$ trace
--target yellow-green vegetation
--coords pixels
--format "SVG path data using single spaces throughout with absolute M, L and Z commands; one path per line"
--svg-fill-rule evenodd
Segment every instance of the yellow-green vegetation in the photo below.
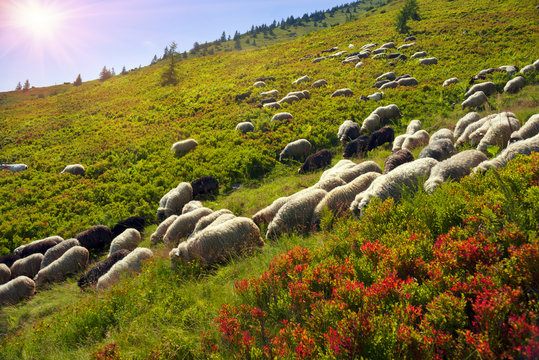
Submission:
M 376 107 L 396 103 L 404 117 L 392 124 L 397 134 L 402 133 L 411 119 L 421 119 L 427 132 L 454 125 L 465 112 L 459 109 L 470 78 L 482 69 L 504 65 L 526 66 L 539 58 L 539 17 L 533 1 L 450 1 L 418 1 L 421 21 L 407 21 L 418 45 L 402 52 L 408 56 L 421 49 L 438 58 L 438 65 L 422 66 L 415 59 L 388 64 L 388 60 L 367 58 L 359 69 L 336 58 L 314 63 L 305 55 L 315 55 L 335 45 L 344 50 L 351 42 L 357 49 L 368 42 L 403 44 L 403 36 L 397 33 L 393 22 L 404 1 L 394 1 L 345 24 L 316 31 L 295 40 L 258 49 L 228 52 L 184 60 L 177 64 L 179 84 L 161 87 L 161 76 L 167 65 L 165 61 L 103 81 L 0 94 L 0 163 L 27 163 L 29 170 L 18 173 L 0 172 L 0 255 L 6 254 L 22 243 L 56 234 L 67 239 L 95 224 L 111 225 L 129 216 L 140 215 L 153 224 L 160 197 L 178 183 L 213 174 L 221 184 L 220 194 L 206 202 L 212 209 L 227 208 L 247 217 L 276 199 L 316 183 L 320 173 L 297 176 L 298 163 L 278 164 L 278 154 L 288 142 L 306 137 L 317 150 L 328 148 L 339 158 L 341 148 L 336 136 L 339 125 L 347 118 L 360 122 Z M 251 294 L 234 292 L 234 282 L 261 276 L 276 256 L 300 244 L 313 252 L 313 260 L 329 256 L 333 262 L 356 256 L 354 277 L 346 278 L 370 286 L 386 279 L 356 247 L 364 245 L 363 236 L 393 249 L 383 268 L 390 271 L 398 261 L 420 254 L 427 263 L 433 258 L 432 245 L 452 228 L 461 226 L 466 235 L 474 229 L 462 225 L 466 218 L 482 215 L 481 229 L 493 230 L 485 236 L 497 246 L 494 260 L 476 266 L 492 266 L 490 275 L 498 285 L 508 279 L 496 269 L 521 260 L 508 255 L 524 244 L 536 251 L 537 201 L 537 156 L 521 162 L 523 182 L 513 179 L 530 198 L 515 208 L 493 174 L 442 188 L 432 196 L 421 193 L 415 199 L 411 194 L 399 204 L 373 202 L 368 225 L 364 219 L 323 219 L 324 231 L 308 236 L 290 236 L 268 245 L 260 253 L 214 269 L 201 269 L 195 264 L 171 271 L 166 248 L 155 248 L 156 257 L 139 277 L 127 279 L 109 291 L 81 293 L 73 280 L 47 288 L 25 303 L 3 309 L 0 318 L 1 343 L 0 358 L 83 359 L 109 351 L 130 358 L 188 358 L 210 356 L 212 344 L 222 352 L 214 357 L 246 356 L 241 344 L 227 344 L 225 333 L 212 322 L 219 315 L 222 322 L 233 316 L 219 312 L 222 304 L 257 306 L 279 321 L 288 308 L 283 304 L 268 310 Z M 407 338 L 397 338 L 396 328 L 375 328 L 374 343 L 363 342 L 369 358 L 413 356 L 415 349 L 398 347 L 398 342 L 426 343 L 413 321 L 404 323 Z M 536 71 L 525 75 L 527 85 L 518 95 L 492 95 L 485 113 L 510 110 L 522 121 L 538 111 L 539 103 Z M 279 98 L 294 90 L 310 90 L 311 98 L 283 106 L 295 119 L 271 123 L 274 110 L 256 108 L 260 91 L 279 89 Z M 380 102 L 362 102 L 357 97 L 378 91 L 371 88 L 377 76 L 388 71 L 412 75 L 420 82 L 417 86 L 386 89 Z M 413 306 L 435 306 L 434 297 L 441 303 L 448 278 L 442 277 L 436 291 L 417 286 Z M 524 328 L 537 316 L 537 294 L 528 302 L 507 301 L 508 306 L 520 306 L 534 314 L 514 313 Z M 488 339 L 474 338 L 455 354 L 487 359 L 490 354 L 473 352 L 473 344 L 496 343 L 500 337 L 490 334 Z M 195 138 L 200 146 L 177 159 L 169 150 L 174 141 Z M 83 163 L 87 171 L 84 177 L 59 174 L 66 164 Z M 329 82 L 323 89 L 291 83 L 302 75 Z M 498 72 L 488 76 L 500 92 L 511 75 Z M 233 130 L 240 121 L 253 121 L 256 131 L 242 134 Z M 382 148 L 365 156 L 382 164 L 389 151 Z M 275 76 L 263 89 L 252 88 L 256 77 Z M 248 355 L 263 358 L 263 340 L 250 333 L 258 350 Z M 353 89 L 353 97 L 329 98 L 339 88 Z M 444 313 L 426 323 L 427 331 L 436 331 Z M 443 328 L 455 339 L 467 335 L 456 331 L 452 323 Z M 441 82 L 455 75 L 461 82 L 442 89 Z M 283 349 L 294 349 L 293 337 L 282 336 Z M 444 306 L 463 305 L 453 292 Z M 369 319 L 374 326 L 385 323 L 377 311 Z M 421 231 L 417 245 L 405 246 L 410 236 Z M 339 357 L 320 350 L 318 337 L 314 354 Z M 245 100 L 235 101 L 235 95 L 253 91 Z M 492 199 L 501 199 L 502 206 L 491 211 Z M 395 314 L 398 306 L 390 301 L 383 304 Z M 255 331 L 251 323 L 241 322 L 242 330 Z M 516 173 L 514 169 L 501 175 L 505 182 Z M 418 347 L 423 353 L 433 358 L 436 352 Z M 145 232 L 145 247 L 155 225 Z M 396 326 L 397 314 L 385 325 Z M 281 329 L 277 323 L 272 323 L 273 335 Z M 498 215 L 504 220 L 488 228 Z M 492 349 L 495 358 L 505 346 Z M 206 349 L 201 351 L 200 342 L 202 332 Z M 456 326 L 467 319 L 452 318 Z M 394 249 L 387 239 L 398 239 Z M 303 330 L 309 325 L 297 320 Z M 513 235 L 519 243 L 509 244 Z M 467 200 L 475 204 L 468 210 Z

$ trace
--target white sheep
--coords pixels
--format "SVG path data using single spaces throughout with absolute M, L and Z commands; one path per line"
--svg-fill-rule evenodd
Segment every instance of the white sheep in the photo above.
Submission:
M 429 143 L 430 144 L 441 139 L 448 139 L 452 142 L 454 142 L 454 138 L 453 131 L 450 131 L 452 130 L 445 128 L 441 128 L 443 129 L 440 129 L 430 136 Z
M 266 87 L 266 83 L 263 81 L 258 81 L 253 84 L 253 87 L 258 88 Z
M 361 68 L 364 64 L 363 62 L 358 62 L 355 66 L 356 70 L 357 69 Z
M 335 188 L 346 184 L 346 183 L 341 177 L 337 176 L 332 176 L 320 180 L 314 185 L 299 192 L 293 195 L 294 196 L 298 196 L 305 192 L 309 191 L 311 189 L 321 189 L 327 192 L 331 191 Z
M 518 70 L 518 67 L 517 67 L 513 65 L 503 65 L 505 66 L 500 66 L 499 69 L 506 72 L 511 75 L 515 74 Z
M 198 146 L 198 142 L 196 140 L 192 139 L 185 139 L 187 140 L 180 141 L 173 144 L 170 150 L 177 156 L 179 156 L 185 154 L 194 149 Z
M 360 129 L 359 124 L 351 120 L 345 120 L 339 127 L 338 131 L 337 136 L 340 142 L 343 144 L 354 139 L 358 137 L 360 133 Z
M 288 195 L 287 197 L 280 197 L 275 200 L 269 205 L 259 211 L 253 215 L 253 220 L 256 224 L 260 225 L 262 224 L 271 222 L 279 210 L 289 199 Z
M 186 237 L 191 234 L 195 227 L 197 222 L 203 217 L 213 212 L 212 210 L 205 208 L 200 208 L 186 214 L 180 215 L 168 228 L 163 238 L 163 241 L 167 247 L 174 247 L 179 243 L 181 239 Z
M 376 92 L 376 93 L 369 95 L 367 95 L 367 99 L 369 100 L 376 101 L 380 101 L 382 98 L 384 93 L 382 92 Z
M 279 93 L 279 91 L 275 89 L 272 90 L 260 93 L 260 96 L 263 97 L 277 97 Z
M 487 97 L 483 91 L 478 91 L 468 97 L 461 105 L 462 109 L 463 110 L 468 107 L 472 108 L 477 108 L 488 102 L 488 98 Z
M 306 230 L 309 226 L 315 208 L 318 204 L 325 196 L 327 192 L 321 189 L 311 189 L 300 196 L 297 196 L 290 200 L 283 206 L 282 206 L 268 226 L 266 237 L 269 239 L 275 239 L 280 236 L 280 234 L 291 231 Z
M 375 109 L 372 113 L 376 114 L 380 117 L 380 121 L 383 123 L 388 120 L 399 118 L 402 116 L 400 110 L 396 104 L 390 104 L 390 105 L 379 107 Z
M 454 84 L 459 82 L 459 79 L 455 77 L 447 79 L 443 82 L 442 86 L 445 87 L 450 86 L 448 85 Z
M 380 46 L 380 48 L 389 49 L 397 47 L 395 46 L 397 45 L 393 42 L 387 42 L 389 43 L 384 43 L 384 44 Z
M 442 138 L 433 142 L 429 142 L 429 145 L 422 149 L 418 157 L 419 158 L 423 158 L 430 157 L 440 161 L 447 159 L 454 155 L 456 151 L 452 140 L 447 138 Z
M 476 121 L 467 126 L 462 133 L 458 138 L 455 144 L 456 147 L 460 146 L 470 141 L 470 135 L 474 133 L 476 130 L 480 128 L 488 121 L 495 118 L 499 114 L 491 114 Z
M 286 112 L 280 112 L 282 113 L 278 113 L 274 114 L 271 120 L 271 122 L 284 120 L 289 119 L 293 119 L 293 117 L 290 113 Z
M 375 47 L 379 44 L 377 43 L 369 43 L 364 45 L 360 48 L 363 49 L 369 49 L 373 47 Z
M 426 65 L 431 65 L 439 63 L 436 57 L 429 57 L 427 58 L 421 58 L 418 60 L 419 64 Z
M 405 134 L 412 135 L 414 134 L 422 128 L 422 124 L 421 121 L 416 119 L 417 120 L 411 120 L 407 127 Z
M 478 151 L 486 152 L 489 146 L 497 146 L 502 149 L 506 147 L 512 133 L 520 128 L 519 121 L 509 113 L 501 113 L 500 116 L 489 122 L 490 126 L 480 141 L 477 147 Z M 472 144 L 476 143 L 473 138 L 472 139 Z
M 497 156 L 493 159 L 489 160 L 483 162 L 473 169 L 473 173 L 483 172 L 491 168 L 501 168 L 506 166 L 508 162 L 514 159 L 518 155 L 529 155 L 533 152 L 539 152 L 539 134 L 533 137 L 523 140 L 512 143 Z
M 24 248 L 31 245 L 35 245 L 42 242 L 49 242 L 47 241 L 52 240 L 57 244 L 65 240 L 61 237 L 56 235 L 55 236 L 51 236 L 43 239 L 39 239 L 31 242 L 27 244 L 22 245 L 18 247 L 13 250 L 13 253 L 22 257 Z
M 121 234 L 114 238 L 111 243 L 109 252 L 109 256 L 115 252 L 122 249 L 126 249 L 131 251 L 137 247 L 142 240 L 142 238 L 139 231 L 133 228 L 129 228 L 124 230 Z
M 221 209 L 216 211 L 201 218 L 197 223 L 194 229 L 187 239 L 188 241 L 202 231 L 210 226 L 216 225 L 235 217 L 235 216 L 230 210 L 226 209 Z
M 290 92 L 285 96 L 296 96 L 301 100 L 310 98 L 310 93 L 307 91 L 292 91 L 294 92 Z
M 477 92 L 482 92 L 486 95 L 489 96 L 496 93 L 497 92 L 496 87 L 494 83 L 489 81 L 490 82 L 485 82 L 476 84 L 471 87 L 465 94 L 466 99 L 467 98 Z
M 180 214 L 185 214 L 192 211 L 203 207 L 203 205 L 201 201 L 196 200 L 192 200 L 183 206 L 183 208 Z
M 162 222 L 159 225 L 155 231 L 151 236 L 151 240 L 152 244 L 157 244 L 157 243 L 162 241 L 165 234 L 168 229 L 173 222 L 177 219 L 178 215 L 171 215 Z
M 306 74 L 305 76 L 303 76 L 299 78 L 292 82 L 294 83 L 291 84 L 299 84 L 303 82 L 307 82 L 311 80 L 310 79 Z
M 534 69 L 539 69 L 539 59 L 535 61 L 534 60 L 533 66 L 536 68 Z
M 399 86 L 399 83 L 396 81 L 390 81 L 381 85 L 379 88 L 381 90 L 393 88 L 395 88 Z
M 116 283 L 120 280 L 122 274 L 130 272 L 131 273 L 140 273 L 142 270 L 143 261 L 149 259 L 153 258 L 153 253 L 150 249 L 138 247 L 122 259 L 115 263 L 110 270 L 99 278 L 96 288 L 99 290 L 104 290 Z
M 318 204 L 314 210 L 312 219 L 312 223 L 316 224 L 319 223 L 324 209 L 328 209 L 335 215 L 340 215 L 348 210 L 356 195 L 364 191 L 369 187 L 373 180 L 382 175 L 378 172 L 368 172 L 359 176 L 349 183 L 331 190 Z
M 499 126 L 500 124 L 507 123 L 510 128 L 514 126 L 514 130 L 518 130 L 520 128 L 519 123 L 514 114 L 510 112 L 503 112 L 505 113 L 493 114 L 489 115 L 484 123 L 469 135 L 469 140 L 471 145 L 475 146 L 479 144 L 482 139 L 486 134 L 490 128 Z
M 476 112 L 470 112 L 465 115 L 465 116 L 458 120 L 454 130 L 454 139 L 458 139 L 469 125 L 481 119 L 481 116 Z
M 398 80 L 397 79 L 397 84 L 401 86 L 414 86 L 419 84 L 419 83 L 416 78 L 412 77 L 405 77 L 407 78 L 402 78 Z
M 235 130 L 240 132 L 245 133 L 254 131 L 255 128 L 252 122 L 246 121 L 245 122 L 241 122 L 237 124 Z M 263 105 L 268 105 L 266 104 L 265 104 Z
M 10 269 L 12 278 L 15 278 L 21 276 L 26 276 L 30 278 L 34 278 L 34 277 L 39 271 L 41 263 L 43 259 L 43 254 L 39 253 L 36 253 L 31 255 L 24 258 L 18 260 L 13 263 Z
M 427 52 L 424 51 L 420 51 L 415 53 L 409 58 L 412 59 L 426 57 L 428 55 Z
M 289 159 L 302 160 L 309 155 L 312 150 L 312 145 L 308 140 L 304 139 L 298 139 L 286 145 L 284 149 L 281 152 L 279 156 L 279 161 L 283 161 Z
M 324 171 L 320 177 L 320 181 L 331 177 L 338 177 L 338 173 L 342 172 L 344 170 L 355 166 L 357 164 L 351 160 L 347 159 L 343 159 L 339 161 L 334 165 L 334 166 Z
M 35 285 L 34 281 L 30 278 L 26 276 L 20 276 L 0 286 L 0 306 L 11 305 L 17 304 L 17 303 L 26 298 L 33 296 L 35 292 Z
M 475 150 L 465 150 L 435 165 L 431 170 L 429 178 L 425 181 L 424 188 L 427 193 L 432 193 L 436 187 L 448 180 L 457 181 L 465 176 L 469 175 L 473 167 L 488 159 L 482 152 Z
M 59 243 L 55 246 L 47 250 L 44 255 L 42 261 L 40 265 L 40 269 L 42 269 L 50 264 L 59 258 L 67 251 L 71 248 L 75 246 L 81 246 L 78 240 L 74 238 L 71 239 L 68 239 Z
M 264 109 L 265 108 L 280 109 L 281 109 L 281 106 L 279 102 L 269 102 L 271 103 L 266 103 L 262 105 Z
M 402 149 L 412 150 L 418 147 L 428 143 L 429 139 L 429 134 L 424 130 L 420 130 L 411 135 L 407 136 L 402 145 Z
M 326 86 L 328 84 L 326 80 L 323 79 L 319 79 L 321 80 L 318 80 L 314 82 L 313 82 L 311 86 L 315 88 L 322 87 L 322 86 Z
M 391 81 L 396 79 L 396 74 L 393 72 L 387 72 L 381 75 L 376 78 L 376 81 L 378 81 L 386 79 Z
M 510 142 L 513 142 L 529 138 L 539 134 L 539 114 L 535 114 L 530 117 L 526 122 L 519 130 L 512 133 L 510 138 Z
M 508 81 L 504 87 L 504 92 L 511 93 L 516 93 L 520 91 L 524 86 L 525 85 L 525 81 L 524 77 L 520 76 L 518 76 Z
M 381 123 L 379 115 L 375 114 L 376 113 L 371 113 L 368 117 L 363 120 L 362 125 L 360 129 L 360 133 L 371 132 L 373 132 L 381 128 Z
M 81 176 L 85 174 L 85 169 L 83 165 L 79 164 L 70 164 L 72 165 L 67 165 L 61 172 L 61 174 L 66 173 L 68 173 L 74 175 L 79 175 Z
M 6 264 L 2 263 L 0 263 L 0 285 L 4 284 L 10 280 L 11 278 L 11 273 L 10 269 Z
M 177 215 L 181 214 L 183 208 L 186 204 L 192 200 L 193 196 L 193 190 L 191 184 L 186 182 L 181 182 L 177 187 L 172 189 L 166 194 L 161 198 L 159 206 L 157 213 L 159 219 L 163 220 L 167 218 L 172 215 Z
M 353 92 L 351 89 L 347 88 L 343 88 L 341 89 L 335 90 L 331 95 L 330 97 L 337 97 L 344 96 L 346 97 L 353 96 Z
M 536 70 L 536 69 L 533 64 L 531 64 L 523 67 L 520 71 L 521 74 L 524 74 L 532 72 Z
M 382 169 L 376 162 L 372 161 L 364 161 L 360 163 L 348 168 L 343 169 L 335 174 L 335 175 L 341 179 L 346 183 L 349 183 L 365 173 L 372 172 L 382 173 Z M 330 191 L 325 189 L 323 190 Z
M 294 95 L 290 95 L 284 97 L 276 103 L 280 104 L 287 103 L 287 104 L 291 104 L 294 102 L 300 101 L 300 99 L 298 96 Z
M 392 151 L 393 152 L 395 152 L 401 149 L 404 142 L 409 135 L 405 133 L 406 134 L 403 134 L 396 136 L 393 142 Z
M 199 234 L 189 241 L 181 243 L 178 247 L 174 249 L 169 253 L 171 260 L 171 267 L 176 267 L 180 262 L 186 264 L 198 259 L 203 267 L 216 263 L 221 263 L 227 261 L 230 257 L 234 257 L 242 254 L 251 252 L 265 245 L 260 235 L 260 230 L 252 220 L 244 217 L 236 217 L 216 226 L 212 226 Z
M 412 43 L 404 44 L 398 47 L 397 50 L 403 50 L 408 49 L 416 45 L 416 43 L 414 42 Z
M 24 171 L 28 169 L 28 166 L 25 164 L 0 164 L 0 170 L 8 170 L 12 172 L 19 172 Z
M 34 279 L 36 286 L 49 282 L 59 282 L 65 280 L 68 275 L 74 274 L 85 269 L 88 263 L 89 257 L 89 253 L 87 249 L 81 246 L 74 246 L 68 250 L 59 258 L 40 270 Z

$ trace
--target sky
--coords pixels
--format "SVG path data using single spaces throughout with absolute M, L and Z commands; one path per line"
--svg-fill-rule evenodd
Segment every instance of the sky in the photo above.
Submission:
M 219 39 L 223 31 L 232 36 L 237 30 L 241 33 L 249 31 L 252 25 L 270 24 L 275 20 L 279 21 L 292 15 L 296 17 L 319 10 L 325 10 L 351 1 L 343 0 L 222 0 L 197 0 L 193 1 L 171 0 L 0 0 L 0 91 L 13 91 L 18 83 L 29 80 L 31 86 L 39 87 L 73 82 L 80 73 L 83 81 L 96 79 L 104 66 L 119 73 L 124 65 L 127 70 L 150 63 L 154 55 L 161 56 L 165 47 L 175 40 L 179 52 L 190 50 L 195 42 L 203 43 Z

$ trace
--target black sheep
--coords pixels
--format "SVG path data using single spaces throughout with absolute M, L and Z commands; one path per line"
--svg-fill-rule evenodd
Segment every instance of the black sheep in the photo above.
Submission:
M 256 81 L 273 81 L 277 80 L 274 78 L 276 77 L 270 76 L 266 77 L 259 77 L 254 80 Z
M 261 105 L 263 105 L 267 103 L 272 103 L 277 101 L 272 97 L 273 98 L 269 98 L 261 100 Z
M 367 151 L 370 151 L 386 143 L 392 143 L 394 139 L 394 131 L 390 126 L 385 126 L 380 129 L 372 133 L 369 139 L 367 147 Z
M 211 176 L 205 176 L 198 179 L 194 180 L 191 184 L 193 191 L 193 198 L 195 198 L 199 195 L 202 195 L 210 193 L 214 193 L 218 191 L 219 184 L 216 178 L 210 175 Z
M 134 216 L 128 218 L 124 220 L 119 221 L 112 229 L 112 237 L 114 238 L 119 235 L 124 231 L 129 228 L 133 228 L 140 232 L 143 232 L 145 227 L 145 219 L 139 216 Z
M 106 226 L 102 225 L 98 225 L 92 227 L 87 230 L 77 234 L 76 238 L 82 246 L 89 250 L 100 249 L 104 248 L 110 244 L 112 240 L 112 231 Z
M 249 91 L 244 93 L 236 95 L 235 96 L 235 101 L 245 100 L 245 99 L 249 97 L 252 93 L 253 92 Z
M 54 247 L 57 243 L 57 242 L 51 239 L 46 239 L 33 243 L 31 243 L 23 247 L 20 253 L 21 258 L 24 258 L 33 254 L 38 253 L 45 254 L 46 251 L 50 248 Z
M 9 255 L 1 256 L 0 259 L 0 264 L 5 264 L 10 268 L 14 262 L 22 258 L 18 255 L 14 254 L 7 254 Z
M 117 251 L 112 254 L 105 260 L 95 264 L 85 275 L 81 276 L 78 282 L 78 286 L 83 290 L 90 286 L 94 286 L 97 282 L 99 278 L 110 270 L 111 267 L 117 262 L 125 257 L 130 251 L 126 249 L 122 249 Z
M 319 169 L 331 165 L 332 155 L 328 150 L 324 149 L 317 152 L 307 157 L 305 161 L 298 171 L 301 174 Z
M 344 150 L 343 155 L 344 158 L 350 158 L 354 156 L 359 155 L 366 151 L 370 136 L 366 135 L 361 135 L 347 144 Z
M 386 174 L 397 167 L 405 163 L 410 162 L 414 160 L 414 156 L 409 150 L 405 149 L 400 149 L 391 155 L 387 157 L 385 162 L 384 169 L 384 174 Z

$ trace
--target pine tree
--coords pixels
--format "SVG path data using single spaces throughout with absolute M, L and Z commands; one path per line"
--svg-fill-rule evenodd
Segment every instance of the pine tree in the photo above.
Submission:
M 24 84 L 23 88 L 21 89 L 24 91 L 28 91 L 30 87 L 30 84 L 28 79 L 27 79 Z
M 100 73 L 99 78 L 100 81 L 104 81 L 110 78 L 112 75 L 111 71 L 106 68 L 106 66 L 105 65 Z
M 162 59 L 166 59 L 168 57 L 169 51 L 168 47 L 165 47 L 164 52 Z
M 123 66 L 121 73 L 121 75 L 126 75 L 127 73 L 125 66 Z
M 170 60 L 167 68 L 162 74 L 161 78 L 161 82 L 162 86 L 169 85 L 176 85 L 178 82 L 178 75 L 176 69 L 175 70 L 177 52 L 176 51 L 177 45 L 175 42 L 171 42 L 170 48 L 168 56 Z
M 157 55 L 154 55 L 153 60 L 152 58 L 151 65 L 152 65 L 156 64 L 158 60 Z
M 111 71 L 111 76 L 116 76 L 116 74 L 114 68 L 112 68 Z
M 73 84 L 75 85 L 73 86 L 78 86 L 82 85 L 82 82 L 81 75 L 79 74 Z
M 406 3 L 397 16 L 395 23 L 396 28 L 399 33 L 407 33 L 410 31 L 410 27 L 406 24 L 409 19 L 416 20 L 420 20 L 419 7 L 416 0 L 406 0 Z
M 242 49 L 241 44 L 239 36 L 235 41 L 235 45 L 234 46 L 236 50 L 240 50 Z
M 224 30 L 219 41 L 221 42 L 225 42 L 227 38 L 226 35 L 225 31 Z
M 18 91 L 22 90 L 22 87 L 21 82 L 18 82 L 17 86 L 16 86 L 15 90 Z

